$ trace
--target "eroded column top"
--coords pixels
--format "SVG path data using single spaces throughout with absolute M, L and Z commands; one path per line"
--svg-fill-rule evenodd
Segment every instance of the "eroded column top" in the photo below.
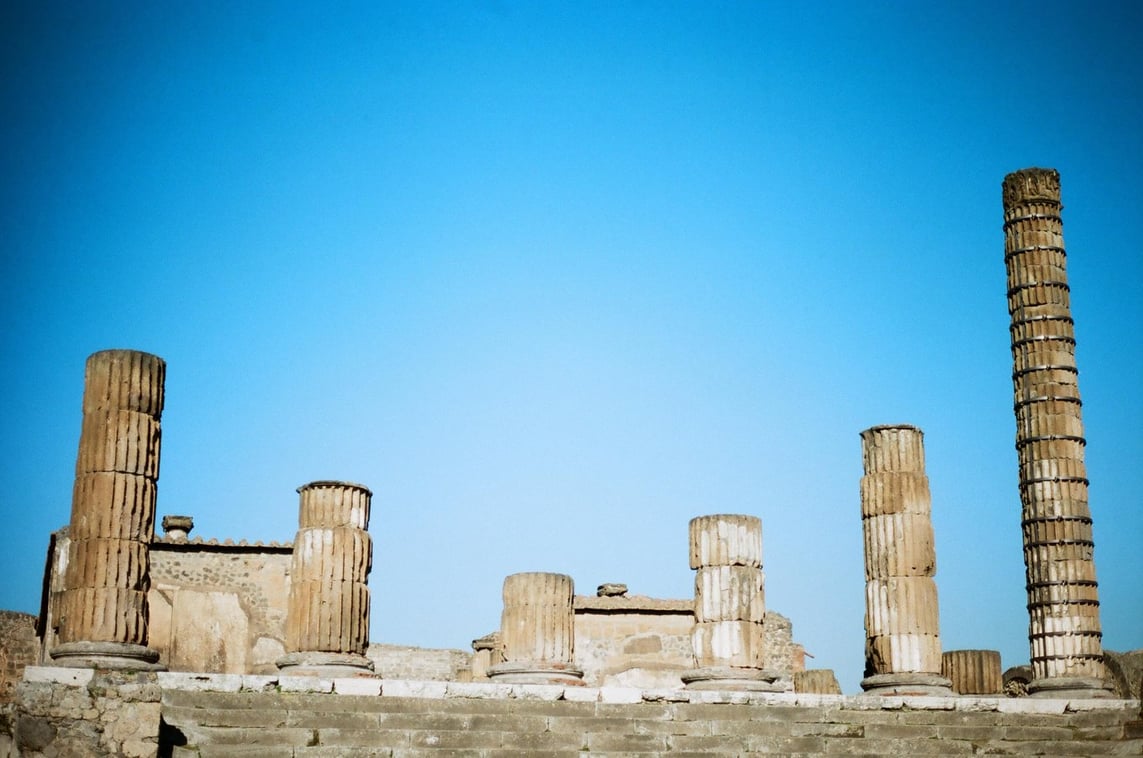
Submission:
M 159 418 L 163 409 L 165 373 L 166 363 L 159 356 L 139 351 L 120 349 L 113 349 L 93 353 L 86 359 L 83 412 L 124 410 L 137 412 Z
M 923 442 L 923 431 L 915 426 L 904 424 L 874 426 L 860 433 L 862 441 L 864 469 L 866 473 L 889 472 L 925 473 L 925 464 Z
M 691 569 L 713 566 L 738 565 L 762 567 L 762 520 L 756 516 L 735 514 L 716 514 L 696 517 L 689 522 L 690 564 Z
M 1033 167 L 1019 170 L 1007 175 L 1002 182 L 1003 204 L 1007 206 L 1033 201 L 1044 201 L 1059 202 L 1061 196 L 1059 172 L 1054 169 Z
M 322 527 L 326 528 L 353 527 L 364 530 L 368 529 L 372 492 L 363 485 L 345 481 L 319 480 L 300 486 L 297 490 L 300 496 L 299 511 L 299 528 Z

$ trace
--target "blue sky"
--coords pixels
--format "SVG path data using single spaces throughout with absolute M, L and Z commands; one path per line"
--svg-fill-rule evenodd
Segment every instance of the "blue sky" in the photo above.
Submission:
M 763 518 L 768 606 L 789 616 L 815 667 L 835 668 L 847 693 L 858 690 L 864 644 L 859 431 L 878 423 L 914 423 L 926 431 L 944 648 L 1000 648 L 1005 667 L 1028 660 L 999 184 L 1007 172 L 1037 164 L 1061 170 L 1106 647 L 1143 647 L 1143 434 L 1143 257 L 1140 252 L 1143 107 L 1140 5 L 1123 3 L 724 3 L 94 4 L 6 2 L 0 10 L 0 338 L 7 369 L 0 374 L 2 607 L 35 612 L 48 533 L 68 521 L 85 357 L 106 347 L 148 350 L 169 362 L 158 514 L 192 514 L 201 537 L 289 540 L 296 528 L 297 486 L 317 478 L 360 481 L 374 490 L 373 641 L 460 648 L 498 626 L 502 577 L 524 569 L 569 572 L 585 594 L 604 581 L 626 582 L 633 593 L 686 598 L 694 586 L 686 557 L 687 520 L 702 513 L 743 512 Z

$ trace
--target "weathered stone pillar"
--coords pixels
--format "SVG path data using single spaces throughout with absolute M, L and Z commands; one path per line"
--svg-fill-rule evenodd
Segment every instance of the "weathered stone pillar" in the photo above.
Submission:
M 473 681 L 483 681 L 489 678 L 488 671 L 492 666 L 503 662 L 502 649 L 499 632 L 495 631 L 472 641 L 473 654 L 471 668 Z
M 489 666 L 488 674 L 491 680 L 514 683 L 543 683 L 582 684 L 583 671 L 574 666 L 574 585 L 571 576 L 553 573 L 531 572 L 510 575 L 505 579 L 503 587 L 503 607 L 500 634 L 504 662 Z
M 83 414 L 73 495 L 64 590 L 59 603 L 59 643 L 49 653 L 58 665 L 137 670 L 157 669 L 159 653 L 147 647 L 149 547 L 153 538 L 160 451 L 160 421 L 164 397 L 165 362 L 157 356 L 129 350 L 111 350 L 93 353 L 86 362 Z
M 1002 693 L 1004 686 L 1002 674 L 1000 652 L 993 650 L 958 650 L 944 652 L 942 656 L 942 674 L 951 681 L 953 692 L 963 695 L 994 695 Z
M 364 486 L 338 481 L 316 481 L 300 487 L 299 528 L 294 542 L 286 625 L 286 654 L 276 663 L 283 673 L 307 675 L 362 675 L 373 669 L 373 662 L 364 655 L 368 644 L 370 599 L 367 581 L 371 566 L 372 546 L 368 528 L 372 492 Z
M 935 581 L 935 555 L 929 486 L 925 470 L 922 431 L 912 425 L 875 426 L 861 433 L 865 474 L 861 481 L 862 518 L 865 547 L 866 603 L 866 677 L 860 685 L 870 694 L 952 695 L 949 681 L 942 677 L 938 602 Z
M 764 578 L 762 567 L 762 527 L 760 518 L 746 515 L 712 515 L 693 518 L 689 524 L 690 566 L 696 570 L 695 593 L 695 625 L 691 635 L 697 670 L 683 674 L 682 679 L 689 689 L 744 689 L 766 691 L 783 691 L 792 688 L 792 681 L 779 681 L 778 673 L 766 669 L 764 623 L 765 619 Z
M 1049 697 L 1106 697 L 1092 528 L 1084 455 L 1084 439 L 1062 226 L 1059 175 L 1055 170 L 1032 168 L 1009 174 L 1002 183 L 1014 394 L 1025 563 L 1030 621 L 1029 632 L 1033 677 L 1028 694 Z

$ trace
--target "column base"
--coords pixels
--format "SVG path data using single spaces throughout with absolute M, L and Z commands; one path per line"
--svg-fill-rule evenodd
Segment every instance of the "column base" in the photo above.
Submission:
M 1114 699 L 1116 694 L 1112 686 L 1103 680 L 1093 677 L 1053 677 L 1032 680 L 1028 685 L 1027 691 L 1029 697 L 1063 699 Z
M 60 644 L 50 650 L 53 665 L 64 667 L 120 670 L 129 671 L 165 671 L 167 667 L 159 663 L 159 653 L 145 646 L 129 643 L 80 641 Z
M 558 684 L 576 686 L 583 686 L 583 671 L 570 664 L 565 664 L 539 661 L 527 662 L 506 662 L 491 666 L 487 671 L 488 678 L 494 682 L 521 684 Z
M 734 667 L 702 667 L 682 674 L 681 678 L 687 690 L 721 690 L 767 692 L 789 692 L 793 690 L 792 679 L 782 678 L 780 674 L 772 670 Z
M 350 677 L 375 677 L 373 661 L 365 656 L 351 653 L 337 653 L 313 651 L 305 651 L 286 654 L 279 658 L 275 663 L 283 675 L 294 676 L 309 676 L 327 678 Z
M 951 680 L 935 674 L 903 672 L 899 673 L 878 674 L 867 677 L 861 681 L 861 686 L 867 695 L 887 696 L 898 695 L 949 697 L 954 696 L 951 686 Z

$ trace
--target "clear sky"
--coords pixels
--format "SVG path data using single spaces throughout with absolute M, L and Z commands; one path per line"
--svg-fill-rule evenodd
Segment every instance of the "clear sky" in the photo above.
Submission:
M 658 598 L 691 596 L 686 539 L 689 518 L 715 512 L 756 514 L 763 519 L 768 606 L 790 617 L 815 666 L 835 669 L 846 692 L 858 691 L 864 653 L 859 431 L 880 423 L 913 423 L 926 431 L 944 648 L 1000 648 L 1005 667 L 1028 661 L 1000 189 L 1005 173 L 1034 165 L 1061 170 L 1106 647 L 1143 648 L 1143 254 L 1143 52 L 1143 5 L 1129 2 L 731 3 L 63 3 L 11 1 L 0 4 L 0 475 L 1 608 L 36 612 L 48 533 L 68 522 L 86 355 L 108 347 L 152 351 L 169 362 L 158 514 L 192 514 L 197 536 L 289 541 L 296 528 L 298 485 L 321 478 L 359 481 L 374 490 L 373 641 L 461 648 L 498 626 L 503 576 L 528 569 L 571 573 L 582 594 L 609 580 Z

